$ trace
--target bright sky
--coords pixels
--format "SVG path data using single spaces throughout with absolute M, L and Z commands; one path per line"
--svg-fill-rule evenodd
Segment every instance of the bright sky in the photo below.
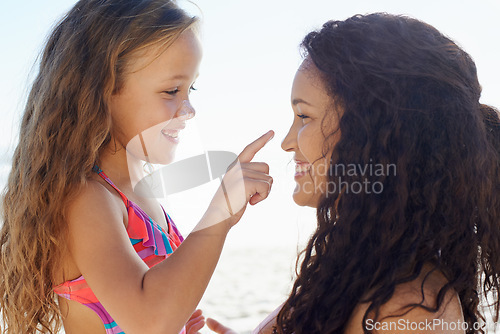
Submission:
M 328 19 L 344 19 L 355 14 L 382 11 L 398 14 L 408 14 L 433 25 L 456 41 L 475 59 L 483 92 L 482 102 L 500 107 L 500 47 L 498 43 L 500 15 L 500 2 L 496 0 L 465 1 L 461 0 L 425 0 L 417 1 L 389 0 L 363 0 L 339 1 L 335 0 L 287 1 L 258 0 L 250 1 L 222 0 L 194 0 L 203 13 L 202 40 L 205 52 L 197 85 L 198 91 L 192 94 L 193 104 L 197 111 L 197 115 L 191 127 L 191 139 L 185 133 L 184 146 L 179 147 L 179 159 L 208 150 L 224 150 L 239 153 L 244 146 L 269 129 L 275 130 L 277 136 L 257 155 L 256 160 L 269 162 L 275 180 L 272 192 L 268 200 L 248 210 L 239 225 L 231 233 L 227 242 L 232 246 L 246 246 L 256 243 L 262 244 L 296 243 L 298 234 L 305 236 L 311 232 L 315 219 L 313 210 L 296 207 L 290 196 L 294 188 L 292 155 L 284 153 L 279 146 L 291 123 L 290 90 L 294 74 L 301 60 L 298 45 L 307 32 L 319 27 Z M 30 81 L 37 71 L 32 65 L 51 27 L 75 2 L 71 0 L 19 1 L 3 1 L 0 7 L 0 26 L 2 51 L 0 55 L 0 130 L 1 136 L 0 161 L 8 160 L 11 151 L 15 144 L 19 120 Z M 204 212 L 217 185 L 215 182 L 168 198 L 167 209 L 186 235 Z M 5 167 L 0 179 L 5 179 Z

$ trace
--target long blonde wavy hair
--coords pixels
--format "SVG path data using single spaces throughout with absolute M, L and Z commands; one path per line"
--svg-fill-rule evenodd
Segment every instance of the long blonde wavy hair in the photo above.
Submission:
M 197 26 L 198 19 L 187 14 L 174 0 L 80 0 L 59 23 L 50 36 L 41 58 L 39 72 L 34 81 L 21 122 L 19 140 L 12 162 L 12 167 L 2 199 L 3 223 L 0 234 L 0 304 L 4 327 L 1 333 L 57 333 L 62 326 L 61 315 L 53 290 L 55 273 L 60 266 L 63 253 L 67 248 L 66 242 L 65 207 L 71 197 L 88 179 L 102 149 L 109 143 L 112 124 L 106 101 L 120 89 L 127 65 L 136 52 L 152 45 L 167 47 L 185 30 Z

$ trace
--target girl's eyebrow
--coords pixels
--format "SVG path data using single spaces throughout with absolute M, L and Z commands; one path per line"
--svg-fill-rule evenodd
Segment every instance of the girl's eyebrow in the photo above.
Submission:
M 165 78 L 164 81 L 175 80 L 185 80 L 189 78 L 187 76 L 182 74 L 179 74 L 171 77 L 169 77 Z
M 189 78 L 190 77 L 184 74 L 178 74 L 171 77 L 166 78 L 162 81 L 180 80 L 188 80 Z M 195 79 L 198 78 L 199 74 L 198 73 L 195 77 Z
M 311 104 L 304 100 L 299 98 L 297 98 L 292 100 L 292 105 L 295 106 L 298 104 L 302 103 L 308 105 L 308 106 L 312 106 Z

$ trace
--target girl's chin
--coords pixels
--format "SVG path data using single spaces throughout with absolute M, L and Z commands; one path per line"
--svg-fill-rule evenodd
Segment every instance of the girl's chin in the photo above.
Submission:
M 151 155 L 147 157 L 144 156 L 140 157 L 135 157 L 136 161 L 142 164 L 163 165 L 167 165 L 172 163 L 173 162 L 175 158 L 175 154 L 171 154 L 167 155 L 164 154 L 163 156 L 155 155 Z
M 152 159 L 150 162 L 150 163 L 160 165 L 166 165 L 171 164 L 174 160 L 175 157 L 172 154 L 172 156 L 157 158 L 159 159 Z
M 314 194 L 307 194 L 303 192 L 299 192 L 295 191 L 293 195 L 293 199 L 296 204 L 300 206 L 305 206 L 315 208 L 317 208 L 317 203 L 319 202 L 315 198 Z

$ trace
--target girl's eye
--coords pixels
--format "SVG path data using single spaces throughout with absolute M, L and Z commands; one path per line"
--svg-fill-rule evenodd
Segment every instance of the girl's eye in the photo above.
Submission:
M 297 118 L 298 117 L 302 119 L 306 119 L 310 117 L 307 116 L 302 114 L 297 114 Z
M 164 93 L 174 96 L 180 91 L 179 88 L 175 88 L 174 90 L 166 91 L 164 91 Z M 189 89 L 190 93 L 192 91 L 198 90 L 193 86 L 192 85 Z
M 179 89 L 177 88 L 173 89 L 175 90 L 167 91 L 163 91 L 166 93 L 170 95 L 176 95 L 179 91 Z

